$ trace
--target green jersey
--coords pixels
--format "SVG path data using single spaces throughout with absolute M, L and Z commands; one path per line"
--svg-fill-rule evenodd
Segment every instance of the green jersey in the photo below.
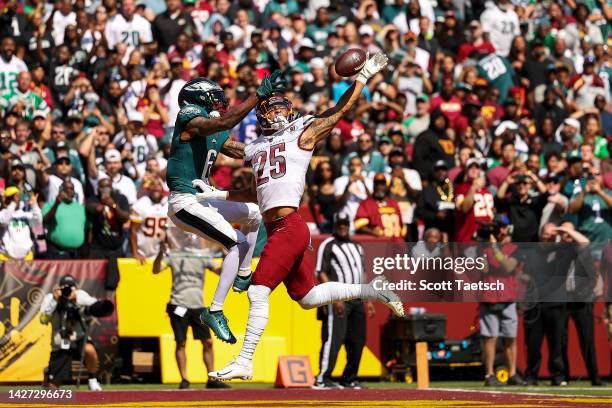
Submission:
M 500 92 L 500 97 L 499 102 L 501 103 L 505 102 L 509 90 L 514 84 L 514 70 L 508 59 L 496 54 L 491 54 L 478 61 L 477 68 L 480 76 L 487 80 L 490 86 L 498 88 Z
M 205 137 L 195 137 L 186 142 L 180 140 L 180 136 L 185 126 L 193 119 L 200 116 L 207 118 L 210 117 L 203 106 L 189 105 L 180 110 L 178 114 L 171 143 L 171 150 L 167 166 L 167 183 L 170 191 L 194 194 L 198 192 L 192 185 L 193 179 L 202 179 L 207 182 L 214 164 L 219 152 L 229 136 L 229 131 L 224 131 Z
M 49 107 L 42 97 L 30 90 L 24 93 L 20 92 L 16 86 L 14 89 L 5 91 L 0 98 L 0 106 L 5 113 L 13 108 L 17 103 L 21 102 L 25 105 L 24 116 L 24 120 L 32 120 L 34 111 L 41 111 L 47 114 L 51 111 Z

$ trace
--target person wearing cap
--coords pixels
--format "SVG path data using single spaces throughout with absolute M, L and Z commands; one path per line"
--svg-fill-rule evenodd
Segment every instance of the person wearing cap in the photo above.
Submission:
M 425 94 L 419 94 L 416 98 L 416 110 L 415 114 L 408 116 L 402 123 L 402 130 L 404 135 L 406 135 L 409 141 L 413 141 L 417 136 L 429 128 L 430 122 L 430 115 L 429 111 L 430 107 L 429 102 L 429 96 Z
M 466 163 L 463 182 L 457 185 L 455 192 L 455 202 L 456 206 L 455 219 L 455 242 L 464 243 L 473 242 L 477 231 L 479 227 L 477 222 L 492 222 L 494 215 L 494 199 L 493 194 L 487 189 L 486 182 L 485 173 L 482 168 L 482 164 L 480 160 L 475 158 L 469 158 Z
M 539 233 L 545 224 L 550 223 L 557 225 L 560 225 L 568 211 L 569 199 L 561 193 L 561 184 L 562 174 L 551 172 L 546 175 L 544 182 L 546 186 L 547 202 L 542 211 L 539 226 Z
M 78 204 L 83 204 L 85 200 L 84 190 L 81 182 L 76 178 L 72 176 L 73 172 L 72 162 L 68 154 L 68 149 L 65 142 L 60 142 L 55 146 L 56 154 L 56 158 L 53 164 L 53 168 L 48 172 L 43 172 L 42 175 L 41 187 L 45 190 L 45 203 L 53 203 L 56 199 L 63 183 L 67 180 L 71 182 L 74 195 L 74 199 Z
M 359 47 L 363 49 L 371 54 L 377 53 L 382 51 L 380 47 L 376 44 L 375 39 L 375 34 L 374 30 L 370 25 L 366 24 L 362 24 L 358 29 L 359 39 Z
M 494 46 L 486 39 L 485 39 L 481 24 L 478 20 L 473 20 L 468 25 L 469 29 L 467 41 L 460 45 L 457 54 L 457 62 L 460 63 L 464 61 L 475 53 L 484 53 L 488 54 L 496 52 Z
M 563 123 L 559 126 L 555 132 L 555 138 L 556 142 L 562 146 L 564 151 L 569 152 L 579 147 L 579 143 L 581 130 L 581 126 L 580 122 L 576 119 L 570 117 L 563 120 Z
M 54 287 L 52 293 L 48 293 L 43 297 L 40 307 L 40 322 L 44 325 L 51 323 L 51 352 L 48 366 L 46 367 L 43 386 L 55 389 L 60 387 L 63 382 L 72 379 L 72 361 L 80 359 L 83 352 L 85 365 L 88 375 L 88 386 L 91 391 L 101 391 L 102 389 L 96 377 L 99 361 L 97 353 L 92 341 L 89 337 L 85 338 L 85 327 L 78 321 L 84 318 L 84 309 L 95 304 L 99 301 L 84 290 L 79 288 L 76 279 L 70 275 L 65 275 L 60 278 L 58 285 Z M 74 304 L 79 320 L 75 320 L 75 316 L 65 311 L 66 301 Z M 76 340 L 67 337 L 63 326 L 70 326 L 71 331 L 75 333 Z
M 30 72 L 26 71 L 24 72 L 20 72 L 17 77 L 17 86 L 12 89 L 5 92 L 0 96 L 0 107 L 4 113 L 11 108 L 18 104 L 22 105 L 22 116 L 24 120 L 31 121 L 34 117 L 34 112 L 39 111 L 43 113 L 46 118 L 49 114 L 50 110 L 45 100 L 31 89 L 32 78 Z
M 318 389 L 330 389 L 347 388 L 360 389 L 365 387 L 357 381 L 357 373 L 366 339 L 366 313 L 363 300 L 357 299 L 344 302 L 338 302 L 317 308 L 317 318 L 323 321 L 322 328 L 322 343 L 319 362 L 319 373 L 313 388 Z M 319 282 L 323 283 L 331 281 L 335 282 L 359 284 L 364 283 L 365 273 L 363 258 L 364 251 L 361 244 L 352 240 L 350 236 L 350 218 L 343 214 L 335 214 L 333 222 L 333 236 L 323 241 L 318 247 L 315 271 Z M 338 354 L 343 344 L 347 353 L 347 362 L 340 381 L 340 387 L 330 379 L 336 364 Z M 374 317 L 375 311 L 372 302 L 365 302 L 368 317 Z
M 11 185 L 18 188 L 20 192 L 21 199 L 26 202 L 29 201 L 30 197 L 34 190 L 33 185 L 29 183 L 26 174 L 26 167 L 22 161 L 17 156 L 13 156 L 13 157 L 8 164 L 9 176 L 7 181 L 7 185 Z
M 181 10 L 181 0 L 165 0 L 166 9 L 163 13 L 157 14 L 152 24 L 152 31 L 153 37 L 157 42 L 159 46 L 159 51 L 166 52 L 171 45 L 175 44 L 177 38 L 180 33 L 188 31 L 195 33 L 197 32 L 194 21 L 189 13 Z M 185 3 L 190 0 L 184 1 Z
M 446 236 L 445 241 L 447 241 L 454 236 L 455 200 L 455 188 L 448 176 L 448 164 L 443 160 L 437 160 L 433 166 L 433 170 L 430 181 L 425 187 L 418 197 L 416 208 L 416 216 L 424 222 L 426 229 L 435 228 Z
M 34 244 L 32 240 L 32 229 L 42 223 L 42 216 L 40 208 L 38 205 L 38 194 L 32 192 L 29 196 L 29 200 L 25 202 L 22 199 L 22 191 L 17 187 L 13 185 L 4 189 L 4 200 L 5 204 L 0 212 L 0 253 L 5 256 L 11 259 L 23 259 L 27 257 L 34 248 Z
M 514 242 L 537 242 L 539 230 L 539 220 L 544 207 L 548 201 L 547 186 L 533 173 L 529 171 L 527 172 L 510 172 L 497 190 L 495 204 L 497 211 L 507 212 L 510 222 L 514 227 L 512 234 L 512 238 Z M 532 184 L 535 188 L 535 191 L 531 191 Z
M 568 111 L 563 106 L 559 106 L 558 101 L 561 97 L 565 101 L 567 100 L 558 86 L 548 85 L 545 90 L 542 102 L 537 104 L 534 109 L 533 116 L 538 133 L 541 133 L 543 122 L 546 118 L 550 118 L 553 122 L 554 129 L 556 129 L 562 124 L 563 120 L 569 116 Z
M 78 202 L 75 193 L 75 184 L 69 179 L 65 179 L 60 185 L 53 200 L 48 200 L 42 210 L 43 218 L 43 222 L 47 230 L 47 246 L 46 259 L 78 259 L 84 257 L 83 248 L 86 237 L 86 223 L 87 223 L 85 207 L 82 202 Z M 59 160 L 67 160 L 67 158 L 62 158 Z
M 113 188 L 120 192 L 127 200 L 130 206 L 136 202 L 137 198 L 137 191 L 133 180 L 122 174 L 123 165 L 121 153 L 117 150 L 113 148 L 107 150 L 104 154 L 104 171 L 99 170 L 96 164 L 93 145 L 87 160 L 88 171 L 89 179 L 96 191 L 101 180 L 107 179 L 111 179 Z
M 389 197 L 389 190 L 386 176 L 382 173 L 378 173 L 374 176 L 373 185 L 373 192 L 368 198 L 360 203 L 355 216 L 354 224 L 356 233 L 377 237 L 383 237 L 393 242 L 404 242 L 404 238 L 407 232 L 402 220 L 401 211 L 397 202 Z

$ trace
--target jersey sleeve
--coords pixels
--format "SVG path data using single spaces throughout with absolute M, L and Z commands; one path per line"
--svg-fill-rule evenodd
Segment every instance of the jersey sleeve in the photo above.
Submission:
M 142 202 L 141 200 L 138 200 L 133 206 L 130 212 L 130 221 L 133 222 L 138 223 L 142 223 L 143 221 L 141 206 Z

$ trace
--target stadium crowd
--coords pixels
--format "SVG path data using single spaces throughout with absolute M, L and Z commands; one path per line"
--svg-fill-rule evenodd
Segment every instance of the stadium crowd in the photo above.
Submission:
M 304 204 L 319 232 L 330 233 L 334 213 L 348 213 L 355 232 L 415 242 L 430 227 L 438 228 L 444 241 L 472 241 L 479 221 L 492 221 L 496 213 L 505 213 L 513 227 L 513 241 L 537 242 L 541 225 L 569 220 L 593 242 L 607 242 L 612 235 L 610 206 L 612 181 L 609 140 L 612 130 L 610 96 L 611 72 L 608 39 L 612 8 L 607 1 L 534 2 L 530 1 L 338 1 L 254 0 L 226 1 L 130 0 L 97 2 L 61 0 L 53 3 L 40 1 L 7 1 L 1 15 L 0 80 L 3 123 L 0 139 L 3 209 L 0 213 L 3 252 L 10 258 L 38 257 L 59 258 L 136 256 L 141 260 L 156 254 L 156 245 L 145 245 L 146 239 L 162 239 L 165 226 L 165 166 L 178 107 L 176 95 L 186 81 L 200 75 L 221 83 L 232 106 L 254 91 L 261 77 L 277 68 L 283 69 L 290 84 L 287 93 L 295 108 L 304 114 L 321 111 L 336 101 L 351 82 L 336 75 L 332 61 L 351 46 L 388 54 L 391 61 L 386 70 L 371 82 L 361 100 L 314 155 Z M 217 187 L 225 189 L 250 183 L 251 176 L 238 160 L 223 158 L 211 177 Z M 257 119 L 252 111 L 232 133 L 238 141 L 249 142 L 257 136 Z

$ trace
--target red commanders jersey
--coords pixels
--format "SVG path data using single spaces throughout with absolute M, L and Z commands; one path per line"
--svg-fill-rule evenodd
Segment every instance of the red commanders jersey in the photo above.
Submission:
M 455 242 L 469 242 L 473 241 L 474 235 L 479 228 L 478 221 L 492 222 L 494 214 L 494 198 L 490 191 L 485 186 L 475 194 L 472 209 L 465 213 L 459 209 L 465 197 L 468 193 L 471 187 L 471 182 L 465 182 L 458 185 L 456 192 L 456 201 L 457 207 L 455 221 Z
M 388 198 L 382 201 L 378 201 L 371 197 L 361 202 L 358 208 L 354 222 L 356 231 L 363 227 L 368 226 L 372 228 L 379 227 L 383 229 L 384 237 L 390 238 L 394 241 L 399 242 L 403 242 L 405 233 L 401 216 L 401 212 L 398 204 L 395 200 Z

